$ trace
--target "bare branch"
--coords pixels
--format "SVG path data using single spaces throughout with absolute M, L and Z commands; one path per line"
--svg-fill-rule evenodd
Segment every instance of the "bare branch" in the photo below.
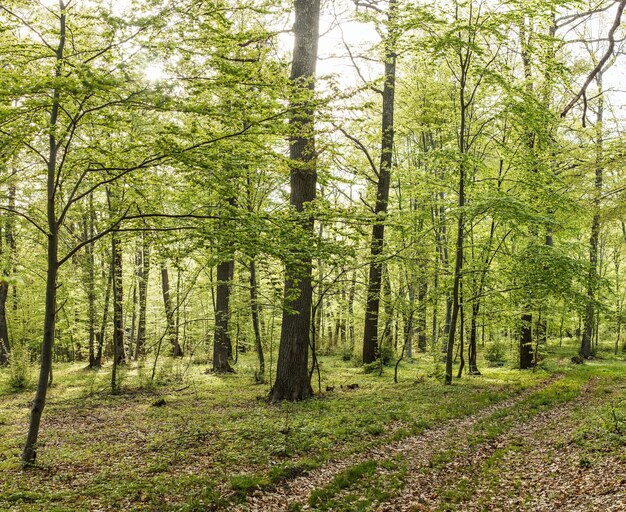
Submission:
M 603 69 L 605 65 L 613 53 L 615 45 L 615 38 L 614 36 L 621 23 L 622 14 L 626 5 L 626 0 L 620 0 L 619 4 L 613 24 L 608 34 L 609 45 L 605 53 L 591 72 L 578 93 L 566 106 L 562 112 L 560 117 L 565 117 L 572 108 L 577 104 L 580 99 L 585 97 L 587 89 L 595 78 Z

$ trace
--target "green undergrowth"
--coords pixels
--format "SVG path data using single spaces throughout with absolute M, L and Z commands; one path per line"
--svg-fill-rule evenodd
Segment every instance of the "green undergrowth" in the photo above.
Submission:
M 339 512 L 362 511 L 370 510 L 393 495 L 396 491 L 402 487 L 406 474 L 406 465 L 400 461 L 390 460 L 377 461 L 369 460 L 354 465 L 340 472 L 327 486 L 313 491 L 309 499 L 309 506 L 314 510 L 326 511 L 330 510 Z
M 23 510 L 118 510 L 121 502 L 127 510 L 208 510 L 229 507 L 228 503 L 240 501 L 255 490 L 271 488 L 336 458 L 340 458 L 413 435 L 450 419 L 462 417 L 539 384 L 555 371 L 562 371 L 561 363 L 532 372 L 521 372 L 509 367 L 485 368 L 482 377 L 464 377 L 448 387 L 429 377 L 435 366 L 430 355 L 399 365 L 399 384 L 393 384 L 393 371 L 386 368 L 382 375 L 368 374 L 338 356 L 320 356 L 322 390 L 331 385 L 335 389 L 300 403 L 267 404 L 268 386 L 254 384 L 256 365 L 253 354 L 240 355 L 236 375 L 205 374 L 206 367 L 187 360 L 164 360 L 151 380 L 151 365 L 131 363 L 121 370 L 120 394 L 110 394 L 110 367 L 90 371 L 80 364 L 55 365 L 55 383 L 50 390 L 42 424 L 36 469 L 25 473 L 19 471 L 19 456 L 27 425 L 32 390 L 15 391 L 7 384 L 7 371 L 0 369 L 0 509 Z M 360 482 L 380 481 L 378 487 L 385 488 L 385 468 L 378 467 L 372 475 L 366 475 Z M 401 464 L 392 473 L 388 480 L 400 480 Z M 368 484 L 357 492 L 362 499 L 374 486 Z M 358 510 L 357 500 L 344 510 Z M 347 390 L 347 384 L 359 384 L 357 390 Z M 370 504 L 383 497 L 371 496 L 367 499 Z

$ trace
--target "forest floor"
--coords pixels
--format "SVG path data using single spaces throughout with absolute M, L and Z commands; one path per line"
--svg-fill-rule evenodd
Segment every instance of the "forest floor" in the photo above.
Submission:
M 109 393 L 109 368 L 91 372 L 78 364 L 58 366 L 43 421 L 36 468 L 26 472 L 19 470 L 20 448 L 25 435 L 32 389 L 16 392 L 9 387 L 9 370 L 0 370 L 0 510 L 269 510 L 398 511 L 626 510 L 626 365 L 623 357 L 601 353 L 599 358 L 578 366 L 568 361 L 574 347 L 554 348 L 536 372 L 484 367 L 481 377 L 464 377 L 446 388 L 437 378 L 441 369 L 428 354 L 401 365 L 398 384 L 393 384 L 393 368 L 386 368 L 382 375 L 369 374 L 337 357 L 321 357 L 322 385 L 336 388 L 304 403 L 266 404 L 267 385 L 255 385 L 253 355 L 240 358 L 237 375 L 208 375 L 190 360 L 166 361 L 151 381 L 149 368 L 129 364 L 122 377 L 120 394 Z M 359 383 L 359 389 L 347 391 L 346 384 Z

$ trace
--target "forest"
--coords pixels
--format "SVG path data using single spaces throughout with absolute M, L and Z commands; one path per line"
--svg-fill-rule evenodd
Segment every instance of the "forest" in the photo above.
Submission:
M 626 0 L 0 0 L 0 510 L 496 511 L 626 511 L 626 221 L 626 66 Z

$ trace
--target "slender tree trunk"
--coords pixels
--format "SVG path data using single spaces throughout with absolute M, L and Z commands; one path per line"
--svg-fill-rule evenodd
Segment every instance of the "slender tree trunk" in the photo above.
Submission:
M 362 360 L 364 364 L 372 363 L 379 357 L 378 325 L 382 271 L 382 263 L 380 259 L 382 255 L 384 246 L 384 222 L 388 205 L 394 141 L 394 113 L 396 69 L 395 37 L 396 33 L 395 22 L 396 0 L 390 0 L 388 16 L 388 31 L 385 54 L 384 86 L 382 96 L 382 125 L 381 156 L 374 213 L 376 218 L 372 230 L 368 287 L 366 297 Z
M 134 277 L 132 291 L 132 309 L 131 320 L 130 337 L 128 345 L 129 347 L 128 351 L 129 357 L 133 357 L 136 352 L 136 333 L 138 310 L 138 284 L 140 279 L 141 269 L 141 247 L 137 245 L 135 252 L 135 262 Z
M 292 68 L 290 77 L 294 90 L 290 103 L 294 112 L 289 124 L 293 130 L 290 139 L 291 181 L 290 204 L 300 215 L 302 229 L 313 237 L 314 223 L 312 217 L 303 217 L 305 206 L 316 198 L 317 158 L 315 146 L 313 97 L 318 49 L 320 6 L 320 0 L 295 0 L 294 46 Z M 312 262 L 310 257 L 304 254 L 294 254 L 294 260 L 287 262 L 285 272 L 284 305 L 276 377 L 270 396 L 271 401 L 306 399 L 312 395 L 308 365 L 308 354 L 310 342 L 312 295 Z
M 124 331 L 123 320 L 123 289 L 122 274 L 123 267 L 121 242 L 115 233 L 111 238 L 112 262 L 112 266 L 111 270 L 112 274 L 113 304 L 113 338 L 114 366 L 125 363 Z
M 56 303 L 58 264 L 58 226 L 56 214 L 56 164 L 59 146 L 56 137 L 56 130 L 59 112 L 60 92 L 56 87 L 52 94 L 52 106 L 50 114 L 49 137 L 49 147 L 47 171 L 47 220 L 48 224 L 47 245 L 47 266 L 43 338 L 42 343 L 40 368 L 38 384 L 32 407 L 30 416 L 28 433 L 21 459 L 22 468 L 27 468 L 35 464 L 36 454 L 36 446 L 42 414 L 44 410 L 50 375 L 52 370 L 52 354 L 54 339 L 57 308 Z M 56 64 L 55 75 L 57 79 L 61 76 L 62 70 L 63 53 L 66 39 L 66 20 L 65 5 L 63 0 L 59 0 L 60 22 L 59 42 L 56 52 Z
M 470 337 L 468 345 L 468 357 L 469 375 L 481 375 L 477 365 L 477 323 L 480 307 L 480 299 L 476 299 L 472 304 L 472 311 L 470 329 Z M 483 324 L 483 339 L 484 337 L 484 322 Z
M 595 180 L 594 215 L 591 228 L 591 233 L 589 243 L 589 271 L 587 281 L 587 300 L 583 328 L 582 338 L 579 353 L 583 358 L 589 358 L 592 354 L 592 340 L 596 323 L 595 298 L 595 291 L 598 272 L 598 251 L 600 231 L 600 216 L 599 212 L 603 183 L 602 145 L 603 143 L 603 110 L 602 79 L 602 71 L 596 77 L 599 91 L 598 100 L 599 104 L 597 113 L 596 124 L 596 144 L 597 150 Z
M 445 207 L 441 206 L 439 217 L 441 222 L 440 235 L 440 242 L 441 244 L 440 255 L 443 268 L 443 272 L 446 277 L 445 283 L 446 287 L 444 324 L 442 341 L 442 345 L 441 349 L 443 353 L 447 352 L 448 341 L 450 334 L 450 329 L 452 316 L 453 300 L 452 294 L 450 292 L 447 285 L 450 273 L 450 260 L 448 246 L 448 238 L 447 229 L 445 221 Z M 442 201 L 444 198 L 444 193 L 440 194 Z
M 96 335 L 97 348 L 95 360 L 95 367 L 101 367 L 102 363 L 102 358 L 106 333 L 106 327 L 108 323 L 108 317 L 113 278 L 111 270 L 106 275 L 106 285 L 104 305 L 103 309 L 101 326 L 99 331 Z
M 414 306 L 415 294 L 414 287 L 407 270 L 407 285 L 408 311 L 403 312 L 404 342 L 406 356 L 409 360 L 413 358 L 414 317 Z
M 161 273 L 162 293 L 166 317 L 168 337 L 172 348 L 172 357 L 182 357 L 183 353 L 178 340 L 175 318 L 175 313 L 173 304 L 171 298 L 171 294 L 169 278 L 169 269 L 163 265 L 161 267 Z
M 258 286 L 256 274 L 256 263 L 254 258 L 252 258 L 249 264 L 250 282 L 250 293 L 251 315 L 255 340 L 255 348 L 259 361 L 259 374 L 260 380 L 264 380 L 265 368 L 265 361 L 262 342 L 259 318 L 258 290 Z
M 10 344 L 7 313 L 6 306 L 9 289 L 9 284 L 5 281 L 0 282 L 0 365 L 5 365 L 8 361 L 10 353 Z M 8 277 L 13 270 L 12 263 L 14 261 L 15 251 L 14 216 L 11 212 L 7 212 L 6 217 L 4 239 L 6 245 L 2 247 L 2 240 L 0 237 L 0 254 L 7 252 L 8 256 L 5 260 L 7 265 L 3 270 L 3 276 Z M 15 210 L 15 201 L 16 187 L 10 184 L 8 192 L 8 206 L 10 210 Z M 13 307 L 17 306 L 16 300 Z
M 88 341 L 89 363 L 89 368 L 94 368 L 98 365 L 96 359 L 96 309 L 95 264 L 95 242 L 91 242 L 86 246 L 87 260 L 87 289 L 88 311 Z M 87 222 L 88 223 L 85 235 L 85 239 L 90 239 L 94 237 L 95 233 L 95 212 L 93 200 L 93 194 L 89 194 L 89 214 Z
M 350 345 L 351 351 L 354 349 L 355 341 L 354 318 L 354 306 L 356 290 L 356 271 L 353 271 L 352 278 L 348 295 L 348 307 L 347 311 L 348 315 L 348 340 Z
M 117 376 L 118 366 L 125 362 L 124 332 L 123 319 L 123 290 L 122 273 L 123 267 L 121 242 L 115 233 L 111 238 L 111 251 L 112 256 L 111 267 L 113 298 L 113 361 L 111 377 L 111 392 L 115 394 L 119 391 L 117 385 Z
M 459 345 L 460 363 L 457 375 L 457 378 L 461 378 L 463 370 L 465 366 L 464 346 L 465 336 L 465 332 L 464 319 L 465 319 L 463 302 L 462 295 L 462 283 L 461 281 L 460 294 L 461 298 L 459 308 L 460 323 L 459 334 Z
M 135 348 L 135 359 L 145 356 L 146 328 L 147 298 L 147 293 L 150 268 L 150 246 L 146 238 L 142 237 L 141 260 L 141 268 L 138 285 L 138 294 L 139 308 L 138 315 L 137 334 Z
M 428 284 L 425 273 L 420 276 L 418 284 L 418 297 L 417 320 L 417 330 L 418 350 L 423 353 L 427 351 L 427 306 Z
M 521 330 L 519 351 L 520 357 L 520 369 L 528 369 L 532 367 L 533 361 L 532 336 L 532 324 L 533 314 L 527 311 L 521 315 Z
M 8 324 L 6 312 L 6 304 L 9 286 L 7 282 L 1 282 L 0 285 L 0 365 L 6 365 L 8 362 L 10 354 L 10 347 L 8 329 Z
M 8 363 L 10 354 L 10 347 L 8 329 L 8 323 L 6 311 L 6 304 L 8 295 L 9 287 L 8 283 L 4 280 L 0 284 L 0 365 L 5 365 Z M 0 255 L 6 250 L 10 250 L 9 248 L 5 249 L 3 246 L 1 236 L 0 238 Z M 8 268 L 4 268 L 3 274 L 6 278 L 8 274 Z
M 467 120 L 467 110 L 469 106 L 465 98 L 465 90 L 469 63 L 466 57 L 460 57 L 461 69 L 461 80 L 459 96 L 460 114 L 460 122 L 458 140 L 460 157 L 459 174 L 458 203 L 459 211 L 458 216 L 455 263 L 452 296 L 452 307 L 446 353 L 446 369 L 445 384 L 450 385 L 452 381 L 453 350 L 460 304 L 460 297 L 464 250 L 464 217 L 465 195 L 466 167 L 465 159 L 468 148 L 466 140 Z

